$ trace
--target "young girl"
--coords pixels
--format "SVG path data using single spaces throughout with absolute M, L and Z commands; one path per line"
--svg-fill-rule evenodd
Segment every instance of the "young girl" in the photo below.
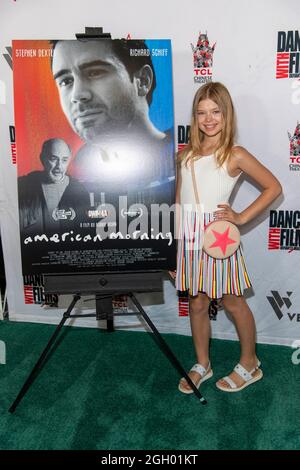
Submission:
M 235 116 L 232 100 L 226 87 L 220 83 L 209 82 L 201 87 L 194 96 L 192 115 L 190 143 L 178 156 L 177 200 L 180 204 L 181 210 L 178 245 L 176 283 L 178 291 L 189 291 L 190 321 L 197 361 L 188 374 L 197 387 L 213 375 L 209 359 L 210 320 L 208 314 L 210 299 L 221 299 L 225 310 L 230 314 L 235 325 L 240 342 L 240 362 L 228 376 L 217 381 L 216 386 L 221 390 L 227 392 L 236 392 L 261 379 L 263 374 L 255 351 L 256 335 L 254 317 L 243 296 L 243 290 L 251 286 L 242 251 L 240 247 L 234 254 L 224 260 L 212 258 L 201 249 L 201 239 L 197 248 L 191 243 L 190 232 L 194 234 L 194 240 L 201 238 L 201 227 L 214 220 L 227 220 L 240 227 L 254 219 L 272 203 L 281 192 L 281 185 L 274 175 L 260 163 L 244 148 L 235 144 Z M 231 193 L 242 172 L 248 175 L 263 189 L 257 199 L 240 213 L 235 212 L 228 204 Z M 193 162 L 195 177 L 199 191 L 202 211 L 198 217 L 191 168 Z M 184 393 L 194 393 L 183 377 L 179 384 L 179 390 Z

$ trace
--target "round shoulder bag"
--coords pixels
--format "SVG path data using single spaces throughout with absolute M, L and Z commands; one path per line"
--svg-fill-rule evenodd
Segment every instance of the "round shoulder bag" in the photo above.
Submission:
M 224 259 L 232 255 L 239 248 L 240 242 L 240 233 L 238 227 L 234 224 L 225 220 L 217 220 L 209 223 L 204 229 L 204 233 L 203 250 L 210 256 L 217 259 Z M 197 187 L 194 168 L 194 162 L 192 159 L 191 165 L 191 169 L 194 193 L 197 206 L 200 207 L 200 202 Z
M 240 244 L 240 233 L 236 225 L 228 221 L 222 220 L 216 220 L 207 225 L 204 230 L 204 235 L 203 250 L 209 255 L 215 258 L 220 259 L 224 259 L 232 255 L 238 248 Z

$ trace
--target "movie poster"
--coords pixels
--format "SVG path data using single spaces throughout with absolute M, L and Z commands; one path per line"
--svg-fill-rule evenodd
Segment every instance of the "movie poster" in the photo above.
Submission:
M 13 40 L 13 61 L 16 140 L 18 155 L 18 191 L 20 232 L 23 274 L 33 274 L 105 271 L 131 271 L 175 268 L 174 218 L 175 184 L 173 106 L 171 45 L 169 40 L 90 40 Z

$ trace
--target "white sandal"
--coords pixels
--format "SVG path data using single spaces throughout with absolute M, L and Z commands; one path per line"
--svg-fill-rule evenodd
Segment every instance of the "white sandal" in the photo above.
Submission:
M 199 374 L 200 378 L 197 383 L 193 382 L 198 389 L 200 385 L 200 384 L 207 380 L 213 376 L 213 372 L 210 365 L 210 361 L 206 369 L 200 364 L 196 364 L 190 369 L 189 373 L 191 372 L 195 372 Z M 183 376 L 180 380 L 178 387 L 179 391 L 186 394 L 190 394 L 194 393 L 193 389 L 187 389 L 182 387 L 182 382 L 183 380 L 189 385 L 185 378 Z
M 259 380 L 263 377 L 263 372 L 259 368 L 262 362 L 258 361 L 257 366 L 250 371 L 248 371 L 239 363 L 234 367 L 234 371 L 245 381 L 239 388 L 236 384 L 231 378 L 227 376 L 220 379 L 226 382 L 230 386 L 228 387 L 224 386 L 220 384 L 216 383 L 216 387 L 221 390 L 227 392 L 237 392 L 243 389 L 253 383 Z M 259 371 L 255 376 L 251 375 L 256 372 Z

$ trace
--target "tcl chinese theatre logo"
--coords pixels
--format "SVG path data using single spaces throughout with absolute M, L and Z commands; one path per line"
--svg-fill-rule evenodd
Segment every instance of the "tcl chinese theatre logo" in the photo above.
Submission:
M 196 46 L 195 47 L 192 43 L 191 46 L 193 52 L 194 74 L 194 81 L 197 83 L 206 83 L 213 80 L 212 79 L 213 54 L 215 49 L 216 43 L 211 46 L 208 38 L 207 33 L 201 33 L 200 31 L 198 38 Z
M 288 252 L 296 250 L 300 250 L 300 210 L 270 210 L 269 225 L 268 250 L 288 250 Z
M 290 162 L 289 167 L 290 171 L 300 171 L 300 125 L 298 121 L 293 135 L 291 135 L 288 131 L 288 135 L 290 143 Z

